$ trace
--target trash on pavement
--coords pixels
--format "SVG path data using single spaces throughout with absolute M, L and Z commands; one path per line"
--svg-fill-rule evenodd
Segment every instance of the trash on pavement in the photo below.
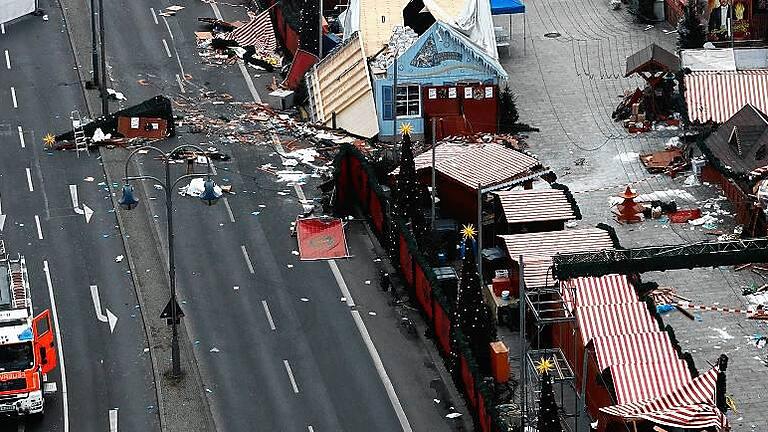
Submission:
M 114 261 L 117 263 L 119 263 L 123 261 L 124 257 L 123 255 L 119 255 L 115 257 Z

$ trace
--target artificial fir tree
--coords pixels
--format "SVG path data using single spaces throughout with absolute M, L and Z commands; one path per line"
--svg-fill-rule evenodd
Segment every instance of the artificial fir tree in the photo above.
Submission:
M 553 367 L 553 363 L 552 359 L 542 359 L 536 365 L 537 372 L 541 375 L 541 388 L 539 404 L 539 409 L 537 417 L 537 428 L 539 432 L 562 432 L 562 427 L 560 422 L 560 418 L 553 388 L 553 379 L 549 372 Z
M 458 326 L 466 337 L 474 356 L 483 372 L 490 371 L 490 363 L 489 344 L 496 339 L 496 327 L 494 323 L 488 306 L 484 303 L 480 278 L 477 269 L 473 247 L 469 244 L 474 241 L 474 228 L 470 225 L 464 228 L 465 253 L 462 264 L 460 283 L 456 301 L 453 323 Z
M 410 125 L 406 123 L 402 128 L 403 137 L 401 145 L 401 156 L 399 172 L 396 178 L 397 187 L 396 192 L 396 198 L 403 216 L 408 221 L 413 221 L 421 210 L 423 205 L 425 186 L 419 182 L 416 174 L 413 148 L 410 133 Z
M 678 38 L 678 48 L 683 49 L 694 49 L 701 48 L 706 41 L 706 29 L 701 20 L 703 10 L 703 6 L 699 0 L 687 0 L 684 9 L 684 14 L 680 19 L 677 26 Z
M 499 116 L 500 114 L 499 124 L 500 130 L 505 133 L 514 131 L 515 126 L 519 120 L 519 114 L 516 105 L 516 98 L 507 85 L 500 94 L 499 103 Z

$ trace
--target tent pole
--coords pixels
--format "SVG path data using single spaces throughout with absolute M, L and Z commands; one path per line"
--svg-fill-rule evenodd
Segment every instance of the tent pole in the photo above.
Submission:
M 526 42 L 527 24 L 527 18 L 525 12 L 524 14 L 524 30 L 523 34 L 524 44 L 524 57 L 526 54 Z

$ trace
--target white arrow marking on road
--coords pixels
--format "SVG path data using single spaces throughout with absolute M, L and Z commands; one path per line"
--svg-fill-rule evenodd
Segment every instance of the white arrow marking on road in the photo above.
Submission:
M 5 220 L 6 222 L 6 216 L 8 215 L 0 214 L 0 232 L 2 232 L 4 228 Z
M 116 407 L 115 409 L 111 409 L 109 410 L 109 414 L 110 432 L 117 432 L 118 430 L 118 410 Z
M 97 285 L 90 285 L 90 288 L 92 299 L 94 306 L 97 319 L 101 322 L 108 322 L 108 318 L 102 311 L 102 307 L 100 302 L 98 289 Z
M 18 108 L 18 106 L 16 94 L 14 86 L 10 88 L 11 92 L 11 93 L 13 105 L 14 108 Z
M 86 223 L 89 223 L 91 218 L 94 213 L 94 211 L 84 203 L 83 203 L 82 207 L 83 207 L 82 211 L 84 214 L 86 221 Z
M 84 214 L 84 210 L 80 208 L 79 202 L 77 185 L 69 185 L 70 192 L 73 209 L 77 214 Z
M 25 141 L 23 133 L 22 126 L 18 126 L 18 132 L 21 145 L 21 148 L 25 148 Z
M 110 332 L 113 333 L 116 323 L 118 319 L 109 309 L 105 308 L 106 314 L 102 311 L 102 307 L 100 301 L 98 289 L 97 285 L 90 285 L 90 289 L 93 302 L 97 319 L 101 322 L 109 323 L 110 328 Z

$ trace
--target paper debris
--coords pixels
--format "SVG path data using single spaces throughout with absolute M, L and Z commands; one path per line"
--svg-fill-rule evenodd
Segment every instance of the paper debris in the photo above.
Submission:
M 94 177 L 88 176 L 90 177 L 85 177 L 83 180 L 86 182 L 93 182 L 95 180 Z
M 115 257 L 114 261 L 117 263 L 119 263 L 123 261 L 124 257 L 123 255 L 119 255 Z
M 454 419 L 459 417 L 463 415 L 462 414 L 457 412 L 453 412 L 446 415 L 445 417 L 450 419 Z

